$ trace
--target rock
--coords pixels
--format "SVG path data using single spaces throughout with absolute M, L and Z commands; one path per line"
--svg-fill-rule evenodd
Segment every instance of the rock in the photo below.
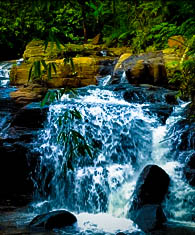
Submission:
M 163 200 L 167 192 L 170 180 L 169 177 L 165 171 L 161 168 L 156 165 L 147 165 L 143 170 L 140 175 L 137 181 L 136 186 L 133 197 L 133 202 L 131 208 L 132 209 L 137 209 L 141 208 L 141 206 L 148 204 L 160 204 Z
M 185 176 L 187 180 L 191 186 L 195 187 L 195 153 L 194 153 L 188 157 L 185 164 L 184 171 Z
M 65 46 L 61 45 L 61 50 L 53 43 L 49 43 L 47 49 L 45 50 L 43 41 L 37 40 L 33 40 L 27 45 L 23 57 L 25 62 L 20 65 L 13 66 L 10 73 L 11 85 L 21 85 L 28 84 L 28 78 L 30 69 L 34 61 L 39 60 L 45 60 L 46 64 L 53 62 L 56 64 L 56 74 L 53 70 L 52 75 L 52 79 L 48 80 L 46 72 L 44 73 L 39 81 L 32 81 L 33 83 L 38 82 L 44 83 L 45 87 L 56 88 L 68 86 L 71 87 L 80 87 L 90 85 L 97 85 L 96 76 L 101 72 L 102 66 L 102 61 L 107 60 L 114 61 L 116 56 L 120 56 L 122 54 L 130 51 L 130 49 L 126 47 L 118 48 L 108 48 L 104 45 L 99 45 L 85 44 L 81 45 L 67 44 Z M 73 62 L 74 64 L 75 70 L 74 72 L 70 63 L 64 63 L 64 58 L 68 58 L 66 57 L 73 58 Z M 106 54 L 108 56 L 101 56 Z M 18 94 L 15 96 L 18 97 Z
M 32 151 L 32 142 L 38 133 L 38 129 L 43 127 L 43 123 L 46 118 L 47 108 L 41 108 L 39 104 L 33 104 L 23 107 L 15 105 L 12 99 L 13 104 L 6 110 L 9 116 L 8 123 L 9 125 L 6 124 L 2 126 L 1 130 L 0 147 L 0 198 L 2 194 L 8 195 L 12 195 L 16 193 L 21 194 L 28 193 L 32 193 L 33 189 L 33 185 L 32 181 L 30 177 L 30 173 L 34 171 L 36 164 L 39 159 L 39 155 L 35 155 Z M 4 110 L 4 106 L 2 107 L 0 101 L 0 107 Z M 35 162 L 32 164 L 30 163 Z
M 147 165 L 143 170 L 140 175 L 136 184 L 135 190 L 133 194 L 133 200 L 128 214 L 128 218 L 132 219 L 143 231 L 149 231 L 154 230 L 163 225 L 166 219 L 163 212 L 160 204 L 161 204 L 164 199 L 167 192 L 170 180 L 169 177 L 165 171 L 156 165 Z
M 47 88 L 37 84 L 30 84 L 30 85 L 23 87 L 21 87 L 15 91 L 11 92 L 10 94 L 11 98 L 15 101 L 15 103 L 19 104 L 24 105 L 28 104 L 32 102 L 41 101 L 45 95 L 47 91 Z
M 163 52 L 163 56 L 164 64 L 166 69 L 167 79 L 169 80 L 175 77 L 176 76 L 180 75 L 182 73 L 181 69 L 180 62 L 182 58 L 180 51 L 176 50 L 173 48 L 167 48 L 162 51 Z M 180 87 L 180 82 L 176 81 L 176 82 L 169 83 L 169 88 L 173 89 L 178 90 L 179 85 Z
M 151 84 L 156 85 L 167 86 L 168 82 L 167 81 L 166 71 L 163 59 L 163 53 L 161 52 L 149 52 L 151 53 L 147 53 L 138 55 L 133 55 L 128 57 L 128 54 L 126 54 L 122 55 L 117 64 L 114 71 L 113 76 L 113 82 L 111 83 L 117 83 L 117 79 L 119 83 L 120 82 L 118 74 L 120 74 L 124 71 L 125 71 L 127 78 L 128 82 L 131 84 Z
M 170 37 L 168 40 L 168 45 L 170 48 L 175 47 L 184 47 L 184 43 L 185 41 L 183 37 L 184 36 L 178 35 L 177 35 Z
M 23 130 L 28 128 L 31 129 L 31 128 L 35 130 L 43 127 L 43 124 L 45 120 L 46 120 L 48 107 L 41 107 L 39 103 L 33 103 L 35 104 L 30 104 L 20 109 L 15 115 L 11 123 L 10 127 L 13 128 L 23 128 Z
M 171 143 L 172 142 L 171 146 L 173 154 L 177 152 L 178 151 L 187 151 L 194 150 L 195 142 L 195 123 L 192 115 L 192 119 L 186 115 L 188 111 L 188 108 L 186 108 L 182 114 L 185 117 L 181 120 L 180 120 L 173 125 L 168 131 L 166 138 L 170 138 L 171 136 Z M 174 135 L 174 138 L 172 138 L 173 137 Z
M 31 63 L 35 61 L 36 60 L 42 60 L 40 59 L 48 60 L 62 58 L 66 55 L 67 57 L 67 55 L 71 57 L 79 57 L 93 55 L 93 56 L 99 54 L 102 50 L 106 51 L 108 56 L 119 56 L 132 50 L 128 47 L 113 48 L 109 48 L 106 46 L 102 44 L 103 45 L 84 44 L 80 45 L 76 44 L 70 44 L 60 45 L 61 49 L 60 51 L 58 47 L 57 47 L 55 43 L 52 44 L 50 41 L 47 48 L 45 51 L 45 46 L 43 41 L 39 40 L 34 40 L 27 44 L 27 45 L 23 55 L 24 60 Z M 96 39 L 98 39 L 98 34 Z
M 115 67 L 112 78 L 112 84 L 120 83 L 121 77 L 124 71 L 126 74 L 127 79 L 130 84 L 149 84 L 178 89 L 178 84 L 171 84 L 167 81 L 172 78 L 177 73 L 181 73 L 180 61 L 181 59 L 181 53 L 171 48 L 165 50 L 140 54 L 138 55 L 131 55 L 127 53 L 121 56 L 118 62 Z
M 28 160 L 27 155 L 30 151 L 21 142 L 17 142 L 18 140 L 17 138 L 10 143 L 5 140 L 1 140 L 0 147 L 0 197 L 3 195 L 12 196 L 10 195 L 21 194 L 32 193 L 33 187 L 32 181 L 29 177 L 30 167 L 28 164 Z
M 165 125 L 166 123 L 167 118 L 170 116 L 173 110 L 173 106 L 165 104 L 158 103 L 156 104 L 152 104 L 148 107 L 146 107 L 146 112 L 150 114 L 150 115 L 153 114 L 157 116 L 161 122 L 161 123 Z
M 68 226 L 72 226 L 77 222 L 77 218 L 71 213 L 65 210 L 56 210 L 58 211 L 54 211 L 40 215 L 36 216 L 30 223 L 29 226 L 32 227 L 38 227 L 47 229 L 62 228 Z
M 129 102 L 142 103 L 160 103 L 164 105 L 167 104 L 169 105 L 178 104 L 177 100 L 176 100 L 175 96 L 177 93 L 176 91 L 172 91 L 167 89 L 151 85 L 144 84 L 137 86 L 133 86 L 130 88 L 126 88 L 126 89 L 123 95 L 124 99 Z
M 153 205 L 147 204 L 149 205 L 145 205 L 135 212 L 133 220 L 144 232 L 147 232 L 155 230 L 159 228 L 162 228 L 163 223 L 166 222 L 166 218 L 163 211 L 161 206 L 159 205 L 151 204 Z

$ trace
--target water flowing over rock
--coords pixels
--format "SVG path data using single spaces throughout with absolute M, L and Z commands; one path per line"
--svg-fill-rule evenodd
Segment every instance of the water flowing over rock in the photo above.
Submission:
M 156 165 L 149 165 L 144 168 L 139 177 L 136 184 L 135 190 L 133 194 L 133 201 L 129 210 L 128 217 L 132 219 L 143 231 L 149 231 L 154 230 L 162 226 L 166 219 L 166 218 L 162 209 L 161 204 L 168 190 L 169 183 L 170 179 L 166 172 Z
M 60 100 L 41 109 L 38 103 L 32 103 L 26 106 L 23 97 L 21 103 L 16 103 L 16 99 L 11 99 L 9 93 L 17 89 L 1 87 L 0 92 L 1 137 L 0 142 L 0 202 L 3 193 L 12 193 L 25 194 L 28 190 L 31 194 L 34 186 L 33 200 L 29 206 L 28 214 L 24 214 L 19 211 L 11 215 L 12 222 L 21 224 L 24 228 L 34 216 L 46 214 L 50 211 L 65 209 L 76 215 L 78 227 L 66 233 L 91 235 L 91 234 L 114 235 L 118 233 L 127 234 L 143 234 L 131 219 L 127 219 L 129 208 L 135 206 L 134 194 L 137 177 L 144 167 L 158 169 L 157 176 L 150 177 L 149 183 L 143 184 L 148 186 L 148 192 L 141 201 L 141 207 L 137 207 L 137 220 L 142 230 L 150 230 L 161 226 L 166 217 L 168 224 L 173 223 L 173 229 L 168 226 L 158 231 L 152 231 L 152 234 L 158 233 L 168 234 L 175 231 L 185 231 L 183 223 L 194 226 L 195 210 L 194 212 L 195 193 L 194 189 L 183 175 L 185 164 L 189 167 L 188 160 L 194 153 L 194 123 L 187 118 L 188 104 L 174 98 L 175 92 L 167 89 L 145 84 L 136 86 L 125 82 L 124 72 L 119 84 L 108 85 L 110 77 L 109 73 L 115 62 L 104 59 L 102 63 L 102 69 L 109 64 L 110 68 L 105 72 L 108 76 L 99 79 L 99 86 L 91 86 L 80 88 L 76 97 L 65 95 Z M 66 167 L 68 152 L 68 148 L 58 141 L 58 137 L 62 130 L 59 120 L 68 110 L 72 111 L 76 109 L 80 112 L 82 119 L 71 122 L 69 128 L 79 132 L 86 140 L 92 149 L 93 158 L 80 151 L 72 162 L 74 171 L 70 171 Z M 158 196 L 163 187 L 160 183 L 161 172 L 165 179 L 163 182 L 168 182 L 167 173 L 171 179 L 168 197 Z M 58 232 L 64 234 L 67 230 L 59 227 Z M 6 220 L 4 213 L 0 217 L 0 221 Z M 6 231 L 4 224 L 1 228 L 2 232 Z M 29 227 L 25 231 L 20 233 L 24 234 L 29 232 Z M 163 192 L 167 191 L 165 186 Z M 42 219 L 42 215 L 37 218 Z
M 188 159 L 186 159 L 186 163 L 184 167 L 184 173 L 190 185 L 195 187 L 195 153 L 191 154 L 193 155 L 190 155 Z
M 77 221 L 76 217 L 71 213 L 65 210 L 60 210 L 56 211 L 48 212 L 48 213 L 36 216 L 30 223 L 29 226 L 34 227 L 41 227 L 50 230 L 56 228 L 63 228 L 67 226 L 71 226 L 75 224 Z

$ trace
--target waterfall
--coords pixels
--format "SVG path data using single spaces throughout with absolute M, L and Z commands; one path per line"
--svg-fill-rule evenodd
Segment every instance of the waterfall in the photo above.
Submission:
M 171 182 L 168 194 L 163 204 L 163 209 L 169 221 L 174 221 L 193 226 L 195 214 L 194 206 L 195 200 L 195 190 L 186 181 L 183 174 L 184 160 L 187 154 L 194 150 L 182 151 L 177 146 L 181 141 L 182 130 L 176 130 L 175 125 L 184 118 L 186 102 L 174 106 L 172 114 L 167 119 L 165 124 L 157 114 L 159 102 L 166 104 L 162 92 L 156 101 L 147 100 L 146 92 L 141 93 L 130 85 L 122 84 L 109 86 L 110 75 L 101 80 L 98 87 L 94 86 L 78 89 L 78 96 L 72 98 L 68 95 L 64 95 L 61 100 L 50 105 L 44 128 L 38 132 L 38 136 L 33 143 L 34 151 L 40 155 L 37 161 L 36 171 L 31 173 L 35 187 L 34 200 L 30 207 L 28 221 L 36 214 L 63 208 L 76 214 L 78 221 L 78 226 L 77 230 L 67 232 L 59 231 L 63 234 L 93 234 L 112 235 L 121 231 L 129 233 L 138 231 L 141 235 L 139 230 L 126 216 L 130 206 L 137 178 L 144 167 L 149 164 L 157 164 L 169 174 Z M 92 148 L 93 159 L 87 155 L 79 154 L 73 163 L 73 171 L 65 169 L 67 149 L 57 141 L 61 128 L 59 124 L 59 117 L 67 111 L 77 109 L 80 113 L 83 120 L 74 120 L 70 123 L 70 127 L 81 134 Z M 12 63 L 0 63 L 0 95 L 3 103 L 7 102 L 10 93 L 15 88 L 9 88 L 9 73 Z M 0 119 L 1 134 L 9 120 L 10 114 L 7 109 L 0 112 Z M 129 88 L 133 89 L 133 101 L 129 102 L 125 101 L 125 90 Z M 120 81 L 125 82 L 125 73 Z M 24 224 L 24 219 L 18 222 Z M 23 62 L 20 59 L 17 63 Z
M 126 102 L 123 97 L 123 90 L 115 91 L 110 87 L 96 87 L 92 86 L 87 88 L 83 88 L 79 90 L 79 95 L 75 98 L 71 98 L 65 94 L 60 101 L 50 105 L 47 119 L 44 129 L 40 131 L 38 139 L 34 144 L 34 149 L 40 153 L 40 161 L 33 179 L 35 183 L 36 193 L 35 195 L 36 201 L 33 205 L 35 213 L 42 213 L 49 210 L 65 208 L 77 214 L 80 226 L 91 231 L 93 226 L 104 229 L 111 234 L 122 229 L 124 231 L 136 230 L 130 220 L 127 222 L 125 218 L 131 202 L 130 198 L 133 192 L 137 178 L 144 166 L 151 163 L 158 165 L 167 171 L 171 178 L 171 187 L 170 192 L 164 204 L 164 209 L 168 219 L 183 221 L 192 221 L 188 214 L 193 212 L 193 204 L 189 203 L 190 198 L 194 201 L 194 190 L 185 182 L 181 173 L 182 164 L 177 161 L 173 158 L 170 150 L 171 140 L 166 140 L 166 135 L 168 131 L 176 122 L 182 118 L 181 114 L 185 105 L 178 105 L 167 120 L 166 125 L 162 123 L 156 114 L 148 112 L 151 103 L 146 102 L 142 104 Z M 56 140 L 60 132 L 60 128 L 57 121 L 59 117 L 67 110 L 74 110 L 75 108 L 82 114 L 82 120 L 72 122 L 72 128 L 81 133 L 86 139 L 89 145 L 93 146 L 93 160 L 86 156 L 79 156 L 74 163 L 74 170 L 66 172 L 63 167 L 65 163 L 66 155 L 66 150 Z M 114 219 L 118 218 L 118 225 L 116 229 L 112 231 L 110 221 L 115 224 Z M 101 225 L 105 219 L 110 227 L 110 231 L 106 230 L 106 226 Z M 126 223 L 127 227 L 120 225 L 119 221 Z M 190 197 L 186 202 L 185 196 Z M 101 222 L 98 225 L 99 217 Z
M 9 83 L 9 76 L 10 70 L 13 64 L 12 62 L 1 62 L 0 65 L 0 87 L 7 87 Z

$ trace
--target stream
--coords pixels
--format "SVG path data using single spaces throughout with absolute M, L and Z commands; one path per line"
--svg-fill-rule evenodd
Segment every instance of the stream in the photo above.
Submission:
M 180 226 L 188 227 L 195 232 L 195 189 L 188 184 L 183 174 L 184 156 L 194 151 L 192 149 L 184 151 L 172 146 L 175 141 L 180 142 L 182 130 L 174 132 L 175 125 L 183 119 L 188 103 L 180 100 L 175 105 L 167 104 L 165 95 L 171 91 L 161 88 L 156 88 L 145 85 L 138 87 L 125 83 L 124 76 L 121 84 L 113 85 L 108 85 L 109 75 L 101 80 L 100 86 L 90 86 L 78 89 L 78 95 L 73 98 L 69 95 L 63 95 L 60 101 L 57 101 L 50 105 L 44 127 L 38 131 L 37 137 L 33 142 L 33 151 L 38 152 L 40 156 L 39 164 L 35 167 L 35 172 L 31 172 L 31 178 L 34 184 L 34 200 L 26 208 L 19 208 L 16 212 L 0 214 L 0 227 L 9 227 L 4 234 L 70 234 L 87 235 L 91 234 L 102 235 L 114 235 L 120 232 L 127 234 L 144 234 L 132 221 L 126 218 L 132 200 L 131 196 L 134 190 L 137 179 L 143 168 L 149 164 L 156 164 L 165 170 L 171 179 L 168 195 L 163 203 L 163 209 L 169 223 L 175 223 Z M 73 171 L 65 169 L 67 149 L 61 144 L 56 141 L 62 129 L 59 123 L 59 116 L 65 115 L 66 110 L 79 110 L 82 120 L 73 120 L 68 128 L 78 131 L 86 140 L 92 150 L 92 158 L 87 155 L 79 154 L 73 162 Z M 27 225 L 35 215 L 58 209 L 65 209 L 76 215 L 78 221 L 76 227 L 44 233 L 44 231 L 30 231 Z M 0 63 L 0 89 L 15 89 L 9 87 L 9 77 L 10 63 Z M 2 129 L 8 117 L 0 111 L 0 125 Z M 153 90 L 151 99 L 146 92 Z

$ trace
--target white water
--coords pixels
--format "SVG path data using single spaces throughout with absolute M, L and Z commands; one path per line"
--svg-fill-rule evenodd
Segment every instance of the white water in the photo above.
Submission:
M 174 160 L 170 154 L 170 147 L 171 141 L 165 141 L 167 130 L 182 118 L 182 114 L 185 104 L 176 107 L 174 112 L 168 119 L 165 126 L 161 124 L 156 116 L 148 116 L 143 110 L 146 105 L 134 104 L 127 103 L 120 94 L 115 93 L 109 90 L 91 87 L 83 96 L 81 95 L 73 100 L 66 95 L 62 99 L 61 103 L 50 106 L 48 117 L 44 130 L 40 132 L 39 138 L 35 147 L 41 152 L 41 164 L 37 171 L 38 179 L 41 183 L 34 180 L 36 186 L 44 192 L 47 181 L 47 177 L 50 170 L 54 170 L 55 174 L 50 183 L 52 191 L 49 195 L 37 196 L 37 201 L 32 204 L 33 210 L 33 214 L 24 215 L 24 219 L 20 220 L 20 223 L 27 223 L 25 220 L 29 215 L 29 221 L 35 214 L 45 212 L 49 210 L 65 208 L 75 213 L 78 220 L 77 228 L 71 232 L 59 231 L 63 234 L 115 234 L 121 231 L 129 233 L 140 230 L 130 221 L 125 218 L 131 202 L 131 196 L 133 192 L 138 175 L 145 165 L 152 163 L 160 166 L 168 173 L 171 179 L 170 193 L 164 203 L 164 210 L 169 220 L 185 223 L 194 227 L 191 216 L 195 213 L 194 205 L 195 199 L 195 190 L 184 181 L 182 171 L 182 164 Z M 81 112 L 83 119 L 81 123 L 73 123 L 74 127 L 84 135 L 87 139 L 94 139 L 101 145 L 99 151 L 95 155 L 95 159 L 91 162 L 78 162 L 73 173 L 69 172 L 66 183 L 62 175 L 64 149 L 60 145 L 56 144 L 56 138 L 59 132 L 59 127 L 56 121 L 59 114 L 63 113 L 65 109 L 69 109 L 75 107 Z M 12 65 L 5 63 L 0 63 L 0 86 L 5 87 L 9 84 L 9 72 Z M 109 75 L 102 83 L 103 86 L 109 82 Z
M 3 63 L 0 63 L 0 87 L 7 87 L 9 83 L 9 78 L 10 70 L 12 66 L 12 63 L 5 62 L 1 62 Z
M 177 117 L 171 116 L 167 121 L 166 125 L 161 124 L 156 116 L 146 115 L 143 109 L 147 104 L 131 104 L 125 101 L 120 94 L 109 90 L 91 87 L 88 91 L 74 99 L 69 98 L 66 94 L 62 99 L 63 102 L 50 106 L 48 118 L 45 128 L 40 134 L 37 147 L 41 154 L 41 164 L 37 174 L 41 185 L 37 185 L 38 188 L 42 187 L 43 191 L 47 184 L 47 179 L 49 171 L 54 171 L 55 173 L 50 183 L 51 192 L 38 200 L 47 200 L 42 204 L 34 204 L 36 213 L 41 213 L 49 210 L 63 208 L 70 210 L 77 215 L 78 220 L 79 234 L 83 231 L 87 234 L 115 234 L 120 231 L 132 232 L 137 230 L 130 220 L 124 219 L 127 213 L 131 202 L 131 196 L 133 192 L 137 178 L 144 166 L 151 163 L 156 164 L 165 169 L 171 178 L 171 193 L 164 203 L 164 209 L 169 219 L 184 221 L 185 215 L 193 212 L 189 202 L 192 198 L 193 189 L 185 183 L 181 174 L 181 165 L 171 159 L 170 153 L 169 141 L 164 141 L 168 128 L 181 118 L 179 114 L 182 110 L 182 106 L 175 110 Z M 72 109 L 76 107 L 82 115 L 83 119 L 80 123 L 78 121 L 73 123 L 73 127 L 89 140 L 89 144 L 92 139 L 101 145 L 96 153 L 93 161 L 77 161 L 74 172 L 69 172 L 66 182 L 62 175 L 65 151 L 62 146 L 56 144 L 56 138 L 60 129 L 56 121 L 58 116 L 63 113 L 66 109 Z M 181 204 L 187 194 L 189 196 L 186 205 Z M 83 159 L 82 155 L 77 159 Z

